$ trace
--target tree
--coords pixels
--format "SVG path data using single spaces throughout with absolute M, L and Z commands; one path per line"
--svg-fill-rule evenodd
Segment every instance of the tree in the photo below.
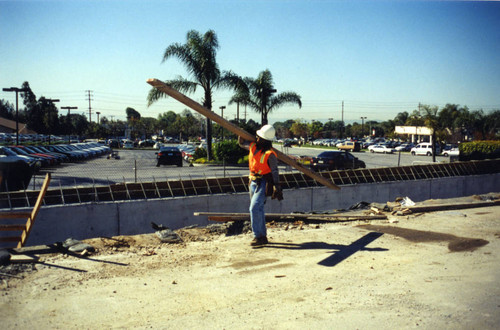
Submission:
M 314 139 L 319 138 L 323 130 L 323 125 L 321 122 L 314 120 L 309 124 L 308 125 L 308 135 L 311 137 L 316 138 Z
M 0 117 L 8 119 L 15 119 L 14 116 L 15 110 L 14 106 L 7 101 L 4 101 L 3 99 L 1 100 L 0 101 Z
M 218 38 L 213 30 L 209 30 L 202 36 L 198 31 L 192 30 L 187 33 L 186 42 L 185 44 L 174 43 L 166 48 L 163 58 L 163 62 L 172 57 L 178 58 L 184 65 L 188 72 L 190 80 L 180 77 L 176 79 L 164 81 L 166 84 L 181 92 L 188 93 L 194 93 L 198 87 L 202 87 L 204 94 L 202 102 L 204 107 L 211 111 L 213 102 L 212 97 L 213 91 L 220 88 L 243 88 L 242 82 L 241 78 L 231 72 L 221 72 L 216 61 L 217 50 L 219 47 Z M 210 119 L 206 118 L 206 125 L 207 147 L 207 157 L 210 161 L 212 152 L 212 127 Z M 153 104 L 161 98 L 167 97 L 167 95 L 155 88 L 151 88 L 148 97 L 148 105 Z
M 82 115 L 78 114 L 71 114 L 71 120 L 74 127 L 74 133 L 78 135 L 84 135 L 89 125 L 89 123 L 86 117 Z
M 425 104 L 422 108 L 423 117 L 425 126 L 429 128 L 431 131 L 432 154 L 433 163 L 436 161 L 436 133 L 441 127 L 439 122 L 438 115 L 438 107 L 432 107 Z
M 159 114 L 157 119 L 158 121 L 158 128 L 163 131 L 165 135 L 169 135 L 170 136 L 174 135 L 173 128 L 172 126 L 175 121 L 177 116 L 175 112 L 171 111 L 170 111 L 163 113 Z
M 284 92 L 274 95 L 276 92 L 274 85 L 272 74 L 268 69 L 260 73 L 256 79 L 248 77 L 243 79 L 246 87 L 241 89 L 237 89 L 235 95 L 230 99 L 229 104 L 237 103 L 248 106 L 261 115 L 261 124 L 264 125 L 268 123 L 268 114 L 273 111 L 287 104 L 297 104 L 300 109 L 302 105 L 300 96 L 294 92 Z
M 126 111 L 126 116 L 128 121 L 132 120 L 132 121 L 141 119 L 141 114 L 133 108 L 127 107 L 125 111 Z
M 419 110 L 414 110 L 411 115 L 410 114 L 407 120 L 406 123 L 407 126 L 424 126 L 424 121 Z
M 300 120 L 296 120 L 292 125 L 290 130 L 295 136 L 302 137 L 306 137 L 307 135 L 308 129 L 308 125 Z
M 404 126 L 406 123 L 409 117 L 409 116 L 408 112 L 404 111 L 397 114 L 397 116 L 393 119 L 395 125 L 400 126 Z

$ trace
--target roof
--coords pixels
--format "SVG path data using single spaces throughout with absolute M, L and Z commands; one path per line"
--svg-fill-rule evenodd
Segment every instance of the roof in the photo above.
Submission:
M 15 133 L 16 131 L 16 121 L 0 117 L 0 132 L 11 133 Z M 21 134 L 38 134 L 35 131 L 28 129 L 26 124 L 24 123 L 18 122 L 19 132 Z

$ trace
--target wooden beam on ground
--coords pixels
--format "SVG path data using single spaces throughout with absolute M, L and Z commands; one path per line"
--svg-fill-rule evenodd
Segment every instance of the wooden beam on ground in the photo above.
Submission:
M 231 132 L 243 138 L 248 141 L 255 141 L 255 136 L 249 133 L 210 110 L 169 86 L 163 82 L 157 79 L 148 79 L 147 83 L 151 85 L 166 94 L 210 119 Z M 279 160 L 293 167 L 327 187 L 338 190 L 341 188 L 326 178 L 296 162 L 296 161 L 279 151 L 273 148 L 276 153 Z
M 302 220 L 331 222 L 346 221 L 369 220 L 378 220 L 387 219 L 386 215 L 360 215 L 338 214 L 299 214 L 290 213 L 286 214 L 278 213 L 267 213 L 265 216 L 267 220 Z M 208 216 L 208 220 L 213 221 L 225 222 L 230 221 L 246 221 L 250 220 L 250 213 L 226 213 L 204 212 L 195 212 L 194 216 Z
M 500 200 L 495 200 L 491 201 L 487 201 L 467 203 L 440 204 L 432 205 L 425 205 L 405 207 L 410 210 L 414 213 L 423 212 L 430 212 L 437 211 L 452 210 L 484 207 L 500 205 Z

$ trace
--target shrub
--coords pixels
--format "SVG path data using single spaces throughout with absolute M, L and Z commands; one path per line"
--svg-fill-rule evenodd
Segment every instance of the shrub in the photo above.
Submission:
M 206 158 L 207 156 L 207 152 L 205 148 L 199 147 L 197 148 L 196 148 L 194 153 L 193 156 L 193 160 L 196 160 L 202 158 Z
M 215 144 L 214 149 L 214 155 L 215 159 L 221 162 L 224 161 L 230 164 L 237 164 L 239 159 L 245 156 L 249 152 L 239 146 L 236 140 L 227 140 Z
M 476 141 L 472 142 L 468 142 L 460 144 L 459 148 L 460 152 L 460 160 L 473 160 L 492 159 L 500 157 L 500 141 Z

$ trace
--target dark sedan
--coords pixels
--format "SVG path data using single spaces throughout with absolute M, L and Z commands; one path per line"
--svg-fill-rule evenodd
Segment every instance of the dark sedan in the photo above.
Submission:
M 183 160 L 181 151 L 176 147 L 161 147 L 159 151 L 159 152 L 156 153 L 157 157 L 157 168 L 161 165 L 177 165 L 178 167 L 182 167 L 183 165 Z
M 320 153 L 317 157 L 313 157 L 310 164 L 310 168 L 315 171 L 328 171 L 335 170 L 348 169 L 365 168 L 366 166 L 364 162 L 355 157 L 351 153 L 344 151 L 327 151 Z

